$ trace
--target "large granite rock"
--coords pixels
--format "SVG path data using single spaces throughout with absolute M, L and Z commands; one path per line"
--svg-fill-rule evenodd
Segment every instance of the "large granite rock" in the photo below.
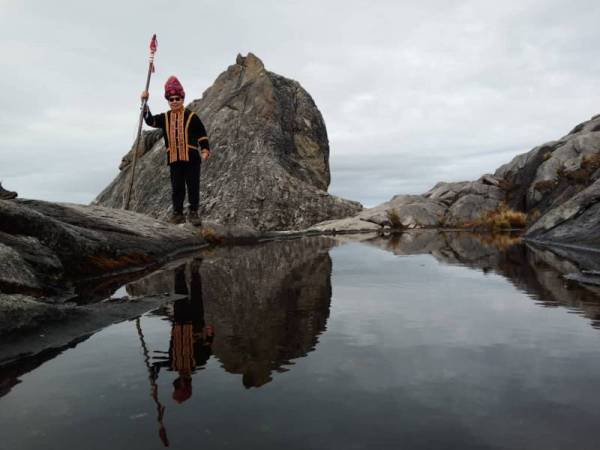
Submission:
M 570 133 L 558 140 L 549 142 L 515 158 L 509 163 L 499 168 L 495 175 L 504 179 L 508 189 L 507 197 L 510 204 L 528 213 L 534 218 L 525 238 L 548 244 L 560 244 L 584 248 L 600 248 L 600 240 L 597 236 L 597 224 L 600 218 L 600 184 L 600 116 L 596 116 L 591 119 L 578 125 Z
M 548 212 L 529 228 L 526 238 L 541 242 L 567 245 L 577 247 L 583 247 L 600 248 L 600 237 L 598 230 L 600 219 L 600 179 L 588 187 Z
M 201 98 L 190 103 L 188 107 L 197 113 L 206 126 L 213 151 L 210 159 L 202 165 L 200 213 L 205 219 L 224 224 L 245 225 L 262 231 L 271 230 L 302 229 L 321 221 L 353 215 L 362 209 L 359 203 L 341 199 L 328 194 L 327 189 L 330 181 L 329 162 L 329 148 L 326 128 L 322 116 L 309 94 L 296 82 L 266 70 L 260 59 L 250 53 L 247 57 L 238 56 L 236 63 L 223 72 Z M 171 212 L 171 191 L 163 141 L 154 132 L 144 134 L 144 143 L 138 162 L 131 206 L 133 210 L 159 218 L 166 218 Z M 97 204 L 113 207 L 121 207 L 130 175 L 131 151 L 121 164 L 122 170 L 115 179 L 96 199 Z M 158 97 L 153 102 L 154 111 L 160 110 Z
M 537 215 L 544 214 L 563 203 L 595 182 L 600 176 L 600 115 L 574 128 L 570 133 L 558 140 L 548 142 L 516 157 L 510 162 L 498 168 L 495 173 L 496 177 L 502 179 L 507 189 L 507 202 L 512 208 Z
M 375 207 L 367 209 L 359 214 L 364 220 L 384 226 L 392 225 L 390 218 L 390 213 L 396 213 L 403 227 L 408 228 L 423 228 L 436 227 L 440 225 L 446 211 L 446 206 L 443 202 L 416 195 L 396 195 L 389 201 Z

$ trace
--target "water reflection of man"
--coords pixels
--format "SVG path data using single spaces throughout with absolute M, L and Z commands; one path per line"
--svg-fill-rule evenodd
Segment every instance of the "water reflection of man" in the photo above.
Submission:
M 174 390 L 172 396 L 175 401 L 182 403 L 192 396 L 192 374 L 199 368 L 205 366 L 211 355 L 211 347 L 214 335 L 213 326 L 205 324 L 202 294 L 202 286 L 199 268 L 199 261 L 195 260 L 191 264 L 178 267 L 174 272 L 175 293 L 189 296 L 185 299 L 177 300 L 173 305 L 173 320 L 169 350 L 167 360 L 159 361 L 153 364 L 157 374 L 160 367 L 166 367 L 170 370 L 177 372 L 178 376 L 173 383 Z M 186 278 L 186 266 L 190 268 L 190 276 L 189 291 Z

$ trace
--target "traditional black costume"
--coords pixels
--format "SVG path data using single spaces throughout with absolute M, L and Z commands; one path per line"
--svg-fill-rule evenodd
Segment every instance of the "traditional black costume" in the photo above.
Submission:
M 148 126 L 162 129 L 167 153 L 167 163 L 170 168 L 172 191 L 173 215 L 182 215 L 186 188 L 188 193 L 189 209 L 191 213 L 197 213 L 199 205 L 200 173 L 201 162 L 200 151 L 210 151 L 209 142 L 205 128 L 199 117 L 191 110 L 183 108 L 179 111 L 169 111 L 154 116 L 147 107 L 143 117 Z M 184 98 L 183 88 L 175 77 L 170 77 L 165 87 L 165 96 L 178 95 Z

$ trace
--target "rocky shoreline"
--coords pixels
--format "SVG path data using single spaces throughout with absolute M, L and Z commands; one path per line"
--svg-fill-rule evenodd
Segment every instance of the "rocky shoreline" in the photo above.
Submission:
M 70 322 L 74 316 L 96 325 L 115 316 L 122 319 L 169 298 L 147 297 L 115 304 L 106 301 L 115 290 L 180 256 L 210 246 L 251 244 L 313 236 L 361 235 L 361 241 L 378 236 L 389 239 L 410 236 L 413 230 L 472 229 L 480 220 L 502 210 L 523 214 L 524 241 L 554 248 L 556 252 L 600 252 L 600 236 L 596 232 L 600 211 L 600 115 L 580 124 L 562 138 L 540 145 L 474 181 L 440 182 L 423 195 L 397 195 L 376 207 L 364 209 L 360 203 L 329 195 L 329 144 L 324 119 L 309 94 L 296 82 L 266 70 L 261 60 L 251 54 L 239 57 L 191 107 L 208 127 L 214 155 L 202 166 L 202 227 L 170 225 L 162 220 L 170 215 L 170 187 L 164 157 L 164 144 L 155 131 L 146 132 L 139 156 L 139 171 L 133 194 L 133 211 L 120 210 L 130 171 L 131 151 L 124 156 L 117 178 L 88 206 L 19 199 L 0 200 L 0 337 L 33 332 L 48 323 Z M 574 279 L 591 280 L 598 268 L 582 256 L 582 267 Z
M 600 285 L 600 259 L 598 253 L 564 247 L 539 246 L 537 242 L 526 241 L 526 245 L 514 246 L 521 241 L 520 236 L 512 234 L 478 234 L 463 230 L 453 231 L 428 229 L 424 230 L 407 230 L 399 234 L 383 235 L 379 233 L 339 234 L 320 237 L 311 232 L 273 234 L 262 236 L 260 245 L 203 247 L 188 256 L 147 270 L 100 280 L 87 279 L 88 292 L 94 293 L 95 300 L 80 291 L 79 302 L 73 300 L 57 302 L 48 297 L 34 297 L 21 294 L 0 294 L 0 366 L 21 357 L 31 357 L 52 348 L 57 351 L 113 323 L 131 319 L 182 297 L 168 287 L 173 280 L 160 275 L 183 261 L 201 257 L 207 258 L 206 266 L 222 271 L 219 261 L 223 258 L 247 272 L 257 270 L 262 273 L 263 269 L 252 269 L 252 264 L 263 263 L 273 265 L 279 281 L 271 283 L 269 277 L 255 275 L 240 283 L 261 279 L 261 283 L 280 284 L 283 290 L 286 267 L 302 267 L 302 259 L 297 259 L 285 249 L 302 248 L 303 259 L 311 257 L 307 249 L 314 247 L 317 253 L 348 242 L 362 242 L 404 255 L 429 254 L 446 263 L 455 263 L 485 270 L 497 270 L 512 279 L 521 276 L 502 261 L 509 262 L 517 248 L 527 249 L 538 258 L 543 257 L 544 261 L 551 261 L 558 274 L 555 283 L 565 283 L 567 279 L 581 285 L 580 292 L 591 290 L 600 295 L 594 286 Z M 235 274 L 230 272 L 228 283 L 211 276 L 210 289 L 236 291 L 243 298 L 243 289 L 235 286 Z M 247 254 L 264 254 L 252 263 L 243 261 Z M 127 291 L 114 291 L 127 284 Z M 290 242 L 265 242 L 275 240 L 290 240 Z M 288 261 L 281 266 L 280 259 Z M 221 295 L 216 292 L 215 299 Z

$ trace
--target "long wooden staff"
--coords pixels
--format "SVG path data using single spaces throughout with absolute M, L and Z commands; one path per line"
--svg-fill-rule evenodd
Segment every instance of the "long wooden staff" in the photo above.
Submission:
M 132 164 L 129 184 L 124 203 L 124 209 L 128 210 L 129 208 L 134 179 L 137 157 L 141 140 L 141 136 L 144 114 L 147 102 L 147 98 L 143 98 L 141 108 L 136 141 L 134 147 L 134 151 Z M 150 82 L 151 75 L 154 71 L 154 58 L 157 48 L 157 43 L 156 34 L 154 34 L 150 43 L 150 49 L 149 64 L 145 88 L 145 91 L 148 91 Z

